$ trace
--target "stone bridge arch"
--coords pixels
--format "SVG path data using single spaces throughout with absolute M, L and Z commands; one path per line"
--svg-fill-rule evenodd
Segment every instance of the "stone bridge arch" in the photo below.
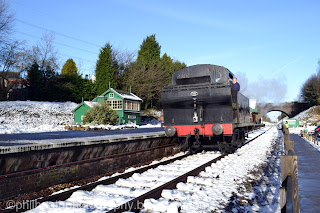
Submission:
M 275 111 L 279 111 L 284 113 L 290 118 L 294 117 L 295 116 L 301 112 L 306 110 L 311 107 L 310 103 L 308 102 L 284 102 L 286 103 L 273 104 L 275 103 L 257 104 L 257 109 L 262 113 L 260 114 L 265 115 L 269 112 Z
M 279 112 L 283 113 L 290 118 L 291 118 L 288 113 L 289 112 L 284 111 L 279 108 L 275 108 L 275 109 L 270 110 L 263 113 L 263 115 L 264 117 L 267 113 L 272 112 Z M 293 115 L 292 117 L 294 117 Z

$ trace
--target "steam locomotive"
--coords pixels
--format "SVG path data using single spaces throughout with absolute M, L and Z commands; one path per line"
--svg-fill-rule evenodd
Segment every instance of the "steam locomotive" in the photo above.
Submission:
M 161 95 L 161 102 L 163 109 L 165 132 L 166 136 L 171 137 L 178 137 L 184 143 L 184 147 L 193 150 L 218 148 L 225 151 L 229 150 L 237 146 L 244 141 L 248 131 L 258 126 L 250 121 L 250 116 L 249 99 L 239 92 L 232 89 L 232 81 L 234 74 L 224 67 L 215 65 L 201 64 L 187 67 L 172 74 L 172 82 L 167 86 L 163 87 Z

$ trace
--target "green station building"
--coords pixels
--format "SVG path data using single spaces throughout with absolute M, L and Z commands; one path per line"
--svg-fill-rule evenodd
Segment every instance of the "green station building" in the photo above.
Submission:
M 297 119 L 290 118 L 292 119 L 283 119 L 283 123 L 284 125 L 287 121 L 289 126 L 290 127 L 299 127 L 299 120 Z
M 142 99 L 132 93 L 129 93 L 121 91 L 117 91 L 113 88 L 109 88 L 109 89 L 99 96 L 95 98 L 91 101 L 84 101 L 80 104 L 74 109 L 72 111 L 74 114 L 74 119 L 75 123 L 80 124 L 82 123 L 82 119 L 85 113 L 89 110 L 96 105 L 100 105 L 106 100 L 109 105 L 117 114 L 119 118 L 119 124 L 134 123 L 140 126 L 140 107 Z

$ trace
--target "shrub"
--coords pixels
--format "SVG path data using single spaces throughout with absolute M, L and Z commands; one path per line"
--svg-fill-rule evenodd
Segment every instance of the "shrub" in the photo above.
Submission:
M 105 102 L 101 105 L 97 105 L 95 106 L 91 109 L 86 112 L 84 116 L 83 121 L 84 124 L 89 123 L 91 123 L 95 125 L 103 124 L 106 125 L 114 125 L 118 123 L 118 117 L 115 111 L 112 110 L 109 105 Z

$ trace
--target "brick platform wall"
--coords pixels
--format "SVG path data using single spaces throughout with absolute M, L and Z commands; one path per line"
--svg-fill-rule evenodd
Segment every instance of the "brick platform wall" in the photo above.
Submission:
M 152 160 L 174 154 L 180 151 L 181 147 L 174 145 L 175 141 L 169 140 L 166 138 L 148 139 L 148 143 L 143 140 L 132 141 L 127 143 L 111 144 L 101 144 L 93 146 L 72 148 L 63 148 L 60 150 L 46 150 L 42 153 L 37 152 L 23 153 L 20 158 L 17 152 L 11 155 L 7 155 L 7 162 L 3 155 L 0 159 L 0 164 L 3 173 L 6 169 L 8 173 L 0 175 L 0 201 L 11 199 L 21 194 L 34 192 L 57 184 L 66 183 L 94 176 L 108 173 L 152 161 Z M 127 152 L 133 152 L 129 155 L 121 155 Z M 157 146 L 163 146 L 159 149 L 156 149 Z M 33 160 L 38 158 L 38 163 Z M 16 171 L 12 171 L 14 167 Z M 29 165 L 27 160 L 29 158 Z

